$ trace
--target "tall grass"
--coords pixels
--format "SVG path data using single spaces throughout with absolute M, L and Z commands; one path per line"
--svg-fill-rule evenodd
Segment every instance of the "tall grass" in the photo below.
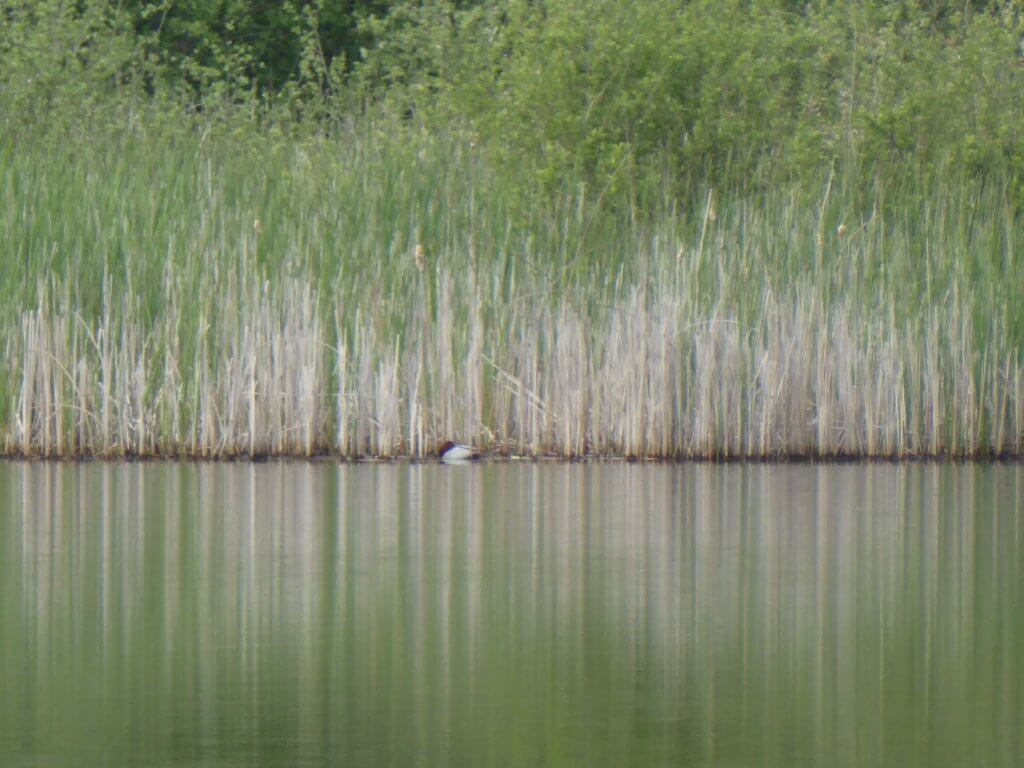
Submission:
M 828 173 L 814 189 L 780 189 L 754 198 L 740 190 L 710 191 L 691 207 L 658 198 L 646 209 L 608 205 L 599 191 L 568 184 L 560 196 L 528 199 L 501 181 L 471 144 L 399 130 L 279 142 L 272 131 L 238 138 L 227 124 L 202 132 L 127 132 L 66 144 L 23 138 L 0 143 L 0 448 L 7 454 L 62 456 L 178 455 L 219 457 L 276 455 L 423 456 L 449 436 L 496 453 L 689 457 L 1021 455 L 1024 451 L 1024 269 L 1016 244 L 1020 227 L 1005 186 L 968 184 L 950 175 L 865 188 Z

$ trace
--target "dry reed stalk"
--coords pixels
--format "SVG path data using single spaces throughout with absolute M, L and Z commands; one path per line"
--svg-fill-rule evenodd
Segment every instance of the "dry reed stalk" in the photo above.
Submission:
M 874 456 L 1019 454 L 1024 443 L 1024 373 L 1018 351 L 994 342 L 983 352 L 977 348 L 970 312 L 958 298 L 909 322 L 898 322 L 893 312 L 871 314 L 847 301 L 830 302 L 810 284 L 800 283 L 779 296 L 767 289 L 750 320 L 742 321 L 726 300 L 703 308 L 679 286 L 631 290 L 613 305 L 587 315 L 574 304 L 541 298 L 491 319 L 482 311 L 490 300 L 474 277 L 459 285 L 438 271 L 436 309 L 414 305 L 404 336 L 379 332 L 372 314 L 336 315 L 337 342 L 325 335 L 316 292 L 308 281 L 284 280 L 272 285 L 244 275 L 222 287 L 235 312 L 196 320 L 193 332 L 182 332 L 183 307 L 174 305 L 146 331 L 127 320 L 136 313 L 133 297 L 107 301 L 93 324 L 55 312 L 49 299 L 23 315 L 5 342 L 15 397 L 1 442 L 21 455 L 81 455 L 306 456 L 329 451 L 348 457 L 422 455 L 450 436 L 505 451 L 535 454 L 683 457 Z

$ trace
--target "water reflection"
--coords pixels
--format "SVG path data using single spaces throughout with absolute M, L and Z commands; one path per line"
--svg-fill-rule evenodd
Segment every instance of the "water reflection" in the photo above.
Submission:
M 214 766 L 377 765 L 1020 765 L 1024 722 L 1024 608 L 1022 597 L 1024 469 L 1004 466 L 539 465 L 87 464 L 22 464 L 0 464 L 0 752 L 2 765 Z

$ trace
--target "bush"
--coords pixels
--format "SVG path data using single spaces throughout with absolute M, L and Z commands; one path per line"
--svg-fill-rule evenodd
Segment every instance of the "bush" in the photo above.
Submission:
M 1018 158 L 1021 84 L 1019 3 L 989 3 L 966 15 L 930 2 L 814 3 L 693 0 L 683 5 L 669 0 L 550 0 L 502 0 L 468 7 L 446 2 L 401 2 L 364 24 L 367 38 L 378 42 L 356 69 L 356 80 L 366 95 L 425 121 L 471 128 L 507 169 L 526 170 L 545 186 L 562 186 L 567 178 L 587 180 L 602 194 L 631 189 L 644 177 L 669 177 L 680 192 L 717 184 L 754 189 L 792 179 L 820 178 L 829 165 L 849 164 L 869 179 L 879 172 L 916 172 L 953 163 L 980 173 Z
M 212 111 L 215 105 L 242 105 L 262 131 L 266 114 L 287 115 L 291 129 L 321 130 L 338 120 L 371 122 L 382 112 L 448 135 L 466 135 L 481 143 L 496 166 L 528 190 L 582 188 L 592 198 L 642 205 L 646 189 L 701 196 L 709 185 L 757 193 L 781 183 L 817 184 L 836 167 L 870 185 L 878 174 L 928 174 L 957 168 L 979 179 L 996 170 L 1024 178 L 1022 140 L 1021 0 L 962 3 L 933 0 L 874 0 L 867 2 L 712 0 L 475 0 L 380 0 L 205 3 L 200 0 L 79 0 L 0 0 L 0 118 L 7 124 L 72 128 L 88 117 L 104 120 L 154 103 L 166 115 Z
M 106 109 L 111 97 L 125 97 L 134 74 L 143 68 L 127 15 L 110 3 L 90 2 L 78 6 L 57 0 L 0 0 L 0 85 L 0 121 L 34 125 L 81 121 L 98 108 Z

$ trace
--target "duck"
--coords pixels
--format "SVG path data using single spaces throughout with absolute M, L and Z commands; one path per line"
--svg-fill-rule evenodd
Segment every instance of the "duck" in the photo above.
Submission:
M 442 461 L 450 462 L 453 461 L 462 461 L 477 458 L 469 446 L 458 444 L 450 440 L 443 443 L 438 450 L 438 454 Z

